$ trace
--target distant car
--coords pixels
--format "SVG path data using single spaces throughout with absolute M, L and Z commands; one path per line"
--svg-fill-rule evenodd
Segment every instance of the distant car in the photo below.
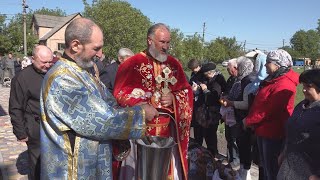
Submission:
M 222 66 L 225 67 L 229 66 L 228 65 L 229 60 L 226 60 L 222 62 Z

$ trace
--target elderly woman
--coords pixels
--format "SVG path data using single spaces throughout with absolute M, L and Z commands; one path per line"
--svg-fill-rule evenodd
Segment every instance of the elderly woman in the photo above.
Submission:
M 231 101 L 230 102 L 228 99 L 224 99 L 226 100 L 225 104 L 228 106 L 232 106 L 236 108 L 236 109 L 247 110 L 249 109 L 250 104 L 252 100 L 252 96 L 255 96 L 261 81 L 265 79 L 267 77 L 265 65 L 266 63 L 266 56 L 265 54 L 261 52 L 262 53 L 257 53 L 253 58 L 245 59 L 244 60 L 248 61 L 249 59 L 253 61 L 253 70 L 246 79 L 247 79 L 246 82 L 242 83 L 241 85 L 243 89 L 242 90 L 242 95 L 241 100 Z M 251 68 L 251 62 L 246 62 L 250 65 L 245 65 Z M 248 68 L 245 69 L 248 70 Z
M 279 162 L 281 165 L 278 176 L 278 180 L 287 179 L 303 180 L 310 178 L 320 177 L 320 145 L 319 141 L 320 137 L 320 80 L 320 69 L 314 69 L 312 70 L 308 70 L 302 73 L 299 78 L 299 82 L 303 84 L 303 91 L 305 99 L 296 106 L 292 115 L 288 120 L 287 125 L 287 133 L 285 147 L 283 152 L 279 158 Z
M 246 116 L 248 112 L 247 110 L 248 104 L 247 99 L 243 106 L 247 106 L 244 108 L 235 105 L 240 102 L 244 101 L 244 95 L 245 87 L 253 81 L 256 77 L 256 73 L 253 73 L 253 65 L 252 61 L 248 58 L 243 56 L 238 58 L 237 59 L 237 74 L 236 81 L 232 87 L 229 94 L 227 98 L 223 98 L 224 104 L 226 106 L 232 106 L 233 110 L 234 110 L 235 122 L 234 124 L 230 124 L 227 115 L 225 120 L 226 124 L 225 130 L 227 142 L 228 142 L 229 161 L 232 165 L 236 165 L 235 159 L 237 159 L 236 154 L 237 150 L 239 152 L 240 164 L 240 174 L 244 180 L 249 175 L 248 171 L 251 166 L 251 130 L 243 130 L 242 125 L 242 121 Z
M 202 93 L 202 102 L 205 107 L 205 111 L 202 111 L 205 116 L 205 122 L 199 122 L 199 118 L 195 117 L 198 122 L 201 126 L 201 128 L 195 128 L 194 131 L 196 140 L 201 146 L 204 138 L 206 142 L 208 149 L 214 156 L 218 156 L 217 140 L 217 136 L 216 132 L 218 127 L 221 116 L 219 112 L 220 106 L 219 100 L 222 92 L 225 91 L 226 86 L 226 82 L 224 76 L 216 69 L 216 65 L 213 63 L 207 63 L 202 66 L 200 72 L 205 76 L 205 80 L 199 84 L 199 89 Z
M 277 157 L 279 156 L 285 135 L 285 124 L 290 115 L 292 114 L 294 106 L 294 99 L 296 92 L 296 88 L 298 84 L 298 74 L 291 69 L 292 63 L 292 59 L 289 53 L 284 50 L 281 49 L 272 51 L 267 54 L 266 65 L 266 69 L 268 76 L 265 80 L 260 83 L 260 87 L 251 107 L 248 115 L 243 121 L 245 126 L 249 126 L 254 128 L 257 137 L 260 159 L 264 168 L 264 175 L 266 180 L 272 180 L 276 179 L 279 167 L 278 166 Z
M 225 105 L 233 107 L 237 111 L 236 114 L 241 116 L 238 117 L 240 124 L 242 124 L 242 120 L 247 114 L 249 110 L 250 104 L 251 104 L 259 86 L 260 82 L 266 78 L 266 70 L 265 66 L 266 59 L 266 55 L 260 51 L 259 51 L 254 54 L 252 52 L 248 53 L 253 55 L 249 57 L 246 55 L 247 58 L 243 58 L 242 63 L 247 67 L 251 66 L 250 60 L 254 61 L 253 62 L 253 71 L 244 78 L 243 79 L 241 85 L 242 88 L 240 92 L 240 96 L 236 100 L 232 101 L 225 99 Z M 248 171 L 251 165 L 252 153 L 251 149 L 253 148 L 252 139 L 252 133 L 251 129 L 245 129 L 247 130 L 240 129 L 240 135 L 238 139 L 238 144 L 240 147 L 240 158 L 241 164 L 239 172 L 243 179 L 247 179 L 245 177 L 250 174 Z M 247 71 L 248 74 L 251 71 Z M 259 177 L 261 173 L 260 172 Z M 242 154 L 242 159 L 241 157 Z

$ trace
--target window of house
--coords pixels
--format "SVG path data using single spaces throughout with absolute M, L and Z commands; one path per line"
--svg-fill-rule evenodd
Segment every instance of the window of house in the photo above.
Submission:
M 58 49 L 59 51 L 63 51 L 65 48 L 65 44 L 63 43 L 58 43 Z

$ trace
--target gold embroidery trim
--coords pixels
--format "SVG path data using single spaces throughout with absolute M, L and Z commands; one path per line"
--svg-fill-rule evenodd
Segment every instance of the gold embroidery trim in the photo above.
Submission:
M 170 124 L 168 123 L 164 123 L 160 124 L 147 124 L 147 126 L 152 127 L 160 127 L 167 126 Z
M 77 78 L 80 82 L 81 80 L 70 72 L 70 70 L 66 69 L 61 69 L 56 71 L 48 77 L 48 79 L 47 83 L 45 87 L 44 96 L 44 102 L 46 101 L 51 85 L 54 79 L 59 75 L 63 74 L 67 74 L 75 78 L 76 80 Z
M 68 168 L 68 179 L 73 179 L 73 159 L 72 154 L 70 141 L 68 136 L 67 133 L 64 133 L 63 136 L 64 142 L 63 147 L 64 145 L 64 150 L 67 151 Z
M 66 69 L 60 69 L 56 71 L 49 76 L 48 79 L 43 95 L 43 103 L 44 105 L 47 99 L 50 88 L 53 81 L 56 77 L 63 74 L 67 74 L 80 81 L 81 81 L 80 79 L 73 74 L 72 73 L 70 70 Z M 67 64 L 71 65 L 72 66 L 78 71 L 80 72 L 81 70 L 76 64 L 65 59 L 60 59 L 62 60 Z M 70 130 L 70 128 L 64 125 L 63 125 L 56 127 L 61 131 L 65 131 Z M 46 115 L 44 113 L 42 116 L 42 121 L 47 122 L 48 120 Z
M 159 127 L 155 127 L 155 129 L 156 133 L 155 131 L 156 136 L 159 136 L 161 132 L 161 129 L 163 128 Z
M 43 122 L 47 122 L 47 118 L 45 117 L 47 117 L 45 113 L 46 112 L 42 113 L 41 114 L 41 119 Z
M 182 150 L 181 143 L 178 131 L 177 129 L 176 137 L 178 148 L 179 153 L 180 155 L 181 161 L 183 172 L 185 177 L 187 177 L 186 167 L 185 167 L 183 154 Z M 175 96 L 179 96 L 177 94 L 173 94 L 175 98 L 174 98 L 173 102 L 173 106 L 175 110 L 175 115 L 176 119 L 178 117 L 182 118 L 179 116 L 178 115 L 178 111 L 176 109 L 178 108 L 179 102 L 180 101 L 176 102 L 176 100 L 177 100 Z M 179 127 L 179 125 L 175 120 L 174 124 L 175 122 L 176 127 Z
M 76 71 L 77 70 L 79 72 L 83 71 L 82 70 L 75 62 L 68 60 L 64 58 L 60 58 L 60 60 L 61 60 L 65 63 L 73 67 L 73 69 L 74 67 Z
M 128 113 L 128 117 L 124 130 L 122 137 L 123 138 L 128 138 L 130 133 L 131 128 L 129 128 L 133 125 L 132 124 L 134 113 L 132 109 L 129 109 Z
M 170 161 L 170 170 L 171 174 L 168 175 L 168 179 L 170 180 L 174 180 L 174 169 L 173 162 L 172 158 L 174 158 L 173 156 Z M 177 163 L 181 163 L 179 162 L 174 162 Z
M 143 129 L 142 132 L 143 130 L 142 134 L 144 135 L 145 134 L 147 130 L 146 119 L 145 111 L 143 109 L 141 110 L 142 116 L 142 127 Z
M 74 152 L 73 159 L 73 179 L 78 179 L 78 160 L 79 156 L 80 142 L 81 138 L 77 136 L 75 138 Z

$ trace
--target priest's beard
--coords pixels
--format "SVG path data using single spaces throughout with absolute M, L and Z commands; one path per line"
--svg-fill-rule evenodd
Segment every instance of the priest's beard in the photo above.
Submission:
M 151 43 L 150 47 L 149 48 L 149 52 L 152 57 L 161 62 L 165 62 L 167 59 L 168 53 L 167 49 L 165 53 L 167 54 L 161 54 L 161 52 L 157 50 L 154 43 Z
M 81 56 L 83 55 L 78 55 L 80 56 L 76 57 L 75 62 L 76 62 L 78 66 L 84 69 L 88 69 L 92 67 L 94 63 L 93 60 L 93 58 L 89 58 L 91 59 Z

